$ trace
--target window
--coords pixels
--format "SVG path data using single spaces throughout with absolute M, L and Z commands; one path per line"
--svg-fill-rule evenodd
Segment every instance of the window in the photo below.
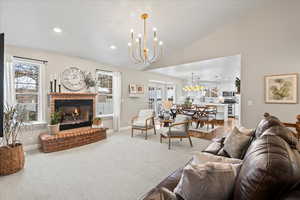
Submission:
M 15 92 L 14 90 L 14 95 L 15 103 L 25 108 L 26 112 L 26 117 L 25 121 L 27 122 L 42 121 L 41 108 L 41 65 L 36 63 L 19 60 L 15 59 L 17 60 L 13 60 L 13 81 Z
M 98 92 L 97 103 L 97 111 L 96 109 L 97 115 L 112 115 L 113 113 L 113 91 L 112 87 L 113 77 L 113 73 L 109 71 L 97 70 L 96 69 L 97 88 Z

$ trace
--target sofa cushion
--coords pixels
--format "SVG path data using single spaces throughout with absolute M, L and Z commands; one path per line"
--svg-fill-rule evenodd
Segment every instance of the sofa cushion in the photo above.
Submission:
M 214 138 L 211 140 L 214 142 L 218 142 L 222 144 L 222 147 L 226 138 L 226 136 L 222 136 L 224 137 Z
M 230 157 L 226 151 L 224 150 L 224 146 L 223 149 L 222 147 L 216 155 L 230 158 Z
M 227 163 L 238 164 L 242 163 L 242 160 L 233 158 L 228 158 L 221 156 L 219 156 L 204 152 L 198 152 L 194 154 L 192 159 L 190 163 L 194 165 L 205 164 L 207 162 L 218 162 Z
M 237 127 L 234 127 L 234 128 L 231 133 L 227 136 L 224 142 L 224 149 L 228 154 L 230 157 L 235 158 L 241 158 L 242 155 L 245 148 L 247 148 L 247 145 L 251 137 L 244 134 L 239 131 Z
M 269 129 L 270 127 L 279 125 L 283 126 L 279 119 L 278 118 L 274 116 L 269 115 L 267 116 L 259 122 L 258 126 L 256 128 L 255 133 L 255 137 L 258 138 L 263 134 L 265 130 Z
M 250 146 L 246 154 L 239 174 L 235 185 L 234 200 L 249 200 L 272 199 L 277 199 L 280 194 L 296 182 L 300 177 L 299 167 L 291 167 L 294 165 L 299 165 L 295 162 L 291 161 L 291 158 L 296 159 L 297 155 L 291 156 L 289 145 L 280 137 L 272 135 L 265 135 L 256 139 Z M 292 152 L 298 154 L 296 150 Z
M 174 192 L 186 200 L 214 200 L 212 199 L 221 200 L 226 200 L 230 198 L 234 187 L 236 177 L 239 171 L 241 164 L 237 164 L 214 162 L 206 162 L 208 163 L 197 165 L 189 164 L 184 168 L 182 176 L 178 184 L 174 190 Z
M 254 129 L 250 129 L 242 126 L 238 126 L 240 127 L 237 127 L 240 132 L 246 135 L 251 136 L 254 134 L 255 130 Z
M 205 152 L 210 153 L 215 155 L 219 152 L 222 147 L 222 144 L 219 142 L 212 142 L 212 143 L 208 145 L 208 147 L 204 150 L 202 151 Z
M 164 188 L 160 188 L 161 195 L 162 199 L 159 200 L 185 200 L 183 199 L 178 195 L 176 195 L 173 191 L 167 190 L 169 189 L 162 187 Z
M 284 194 L 282 196 L 280 199 L 281 200 L 299 200 L 300 198 L 300 181 L 298 182 L 294 185 Z
M 279 125 L 275 126 L 273 126 L 265 131 L 262 135 L 262 136 L 267 135 L 274 135 L 278 136 L 287 142 L 290 146 L 291 147 L 295 149 L 299 149 L 299 142 L 297 138 L 294 134 L 289 128 Z
M 174 189 L 177 185 L 180 179 L 182 174 L 183 168 L 179 168 L 159 183 L 157 186 L 152 189 L 141 198 L 143 200 L 161 200 L 160 197 L 161 192 L 161 188 L 166 188 L 171 191 L 175 190 Z

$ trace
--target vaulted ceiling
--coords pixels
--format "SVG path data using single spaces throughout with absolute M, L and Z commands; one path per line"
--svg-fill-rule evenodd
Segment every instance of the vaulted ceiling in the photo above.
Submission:
M 164 55 L 165 59 L 172 56 L 174 52 L 177 52 L 196 41 L 208 35 L 220 27 L 230 23 L 242 16 L 251 13 L 252 10 L 260 6 L 264 0 L 146 0 L 42 0 L 0 0 L 0 31 L 5 32 L 7 44 L 53 51 L 65 54 L 99 61 L 100 63 L 112 65 L 118 67 L 130 67 L 139 68 L 140 66 L 134 65 L 128 57 L 128 49 L 127 45 L 129 38 L 129 34 L 131 27 L 141 33 L 142 26 L 142 22 L 139 17 L 141 13 L 146 12 L 150 14 L 149 25 L 149 29 L 155 26 L 158 30 L 158 34 L 165 44 Z M 53 32 L 53 27 L 60 27 L 63 33 L 57 33 Z M 110 48 L 111 44 L 117 47 L 114 50 Z

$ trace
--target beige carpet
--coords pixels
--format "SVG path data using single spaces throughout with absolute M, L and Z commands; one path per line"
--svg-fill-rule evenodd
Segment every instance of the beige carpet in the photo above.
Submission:
M 46 154 L 35 151 L 27 153 L 25 169 L 19 173 L 4 177 L 0 177 L 0 199 L 3 200 L 107 200 L 136 200 L 174 170 L 179 167 L 184 165 L 190 158 L 193 151 L 201 151 L 211 142 L 206 140 L 196 138 L 192 138 L 194 148 L 190 147 L 187 138 L 180 143 L 179 139 L 172 142 L 172 149 L 168 150 L 167 140 L 162 144 L 159 143 L 159 136 L 154 136 L 151 132 L 147 141 L 141 134 L 135 134 L 134 138 L 130 138 L 130 131 L 123 131 L 109 136 L 107 140 L 73 149 L 59 152 Z

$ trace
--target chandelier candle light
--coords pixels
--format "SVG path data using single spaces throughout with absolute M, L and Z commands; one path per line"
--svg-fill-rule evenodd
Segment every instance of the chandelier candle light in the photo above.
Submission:
M 163 42 L 158 40 L 157 33 L 157 29 L 153 27 L 153 42 L 152 40 L 153 46 L 153 50 L 152 55 L 149 55 L 149 48 L 147 48 L 147 34 L 146 19 L 150 16 L 146 13 L 145 13 L 141 15 L 142 20 L 144 21 L 144 25 L 143 30 L 144 34 L 138 34 L 138 36 L 135 40 L 134 35 L 134 31 L 135 30 L 131 29 L 131 42 L 128 43 L 130 58 L 137 64 L 143 64 L 148 65 L 157 61 L 158 61 L 162 54 L 162 50 Z
M 200 86 L 200 85 L 194 83 L 194 73 L 192 73 L 192 80 L 191 85 L 187 85 L 182 88 L 185 92 L 197 92 L 202 91 L 206 88 L 204 86 Z

